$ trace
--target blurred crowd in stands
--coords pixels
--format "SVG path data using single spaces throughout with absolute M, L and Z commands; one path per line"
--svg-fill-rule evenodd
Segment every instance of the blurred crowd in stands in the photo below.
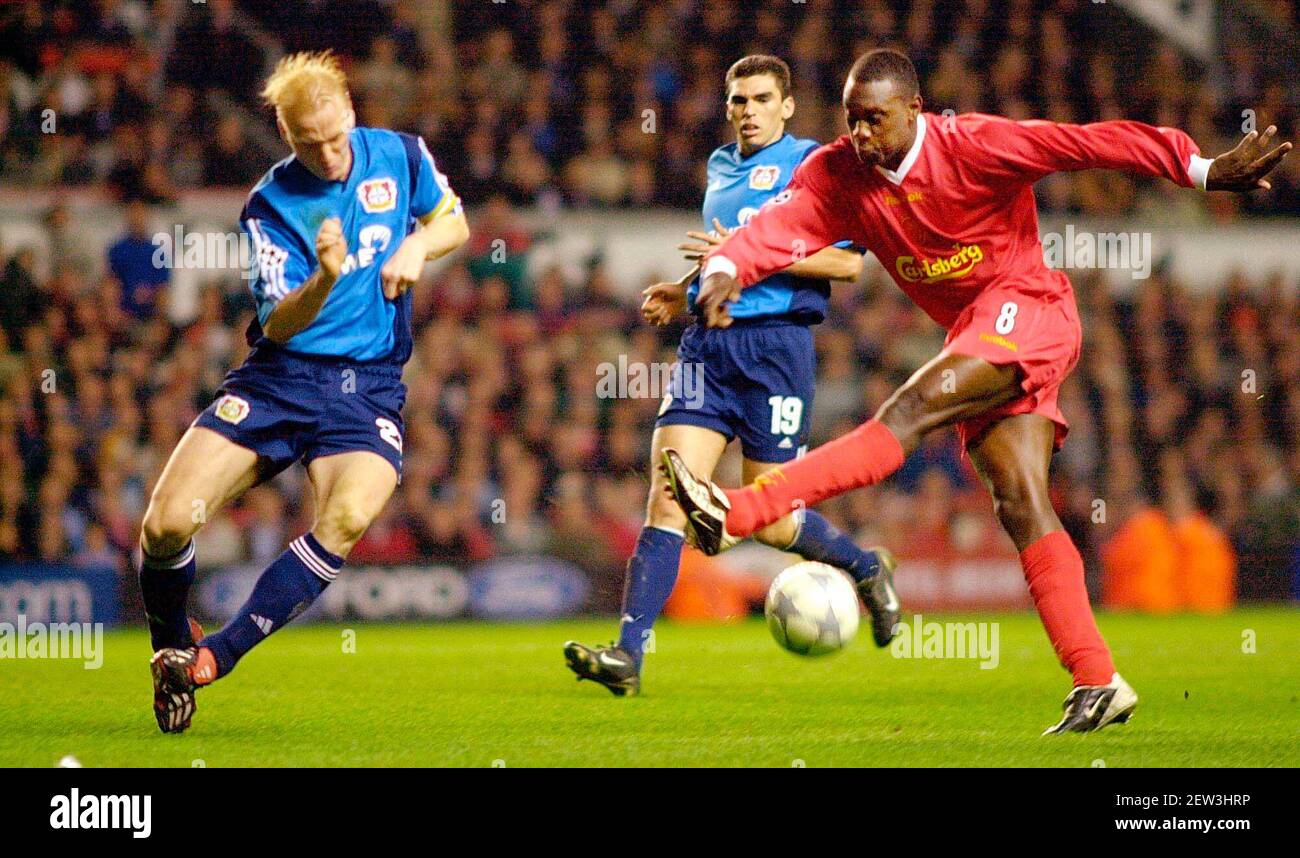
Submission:
M 571 4 L 374 2 L 184 3 L 101 0 L 88 3 L 0 2 L 0 167 L 6 187 L 98 185 L 117 194 L 127 229 L 108 247 L 89 245 L 61 203 L 41 215 L 49 261 L 26 247 L 0 247 L 0 560 L 73 558 L 127 570 L 151 485 L 179 437 L 243 354 L 251 304 L 239 279 L 206 285 L 195 321 L 178 328 L 166 316 L 168 272 L 151 265 L 151 236 L 169 201 L 186 189 L 248 185 L 282 153 L 254 96 L 270 51 L 331 45 L 347 56 L 362 122 L 421 132 L 472 212 L 470 247 L 416 291 L 416 353 L 408 369 L 404 479 L 384 515 L 353 551 L 356 562 L 470 561 L 512 553 L 544 552 L 579 563 L 615 601 L 644 510 L 649 437 L 659 398 L 603 399 L 595 395 L 602 362 L 670 362 L 682 324 L 658 330 L 641 324 L 630 293 L 594 258 L 577 284 L 555 267 L 530 277 L 525 264 L 534 236 L 515 218 L 518 206 L 699 206 L 705 156 L 728 135 L 721 118 L 721 77 L 732 59 L 758 49 L 783 54 L 794 66 L 799 107 L 793 131 L 827 140 L 838 132 L 837 88 L 848 59 L 863 46 L 896 41 L 918 60 L 930 106 L 1077 121 L 1125 116 L 1185 127 L 1210 151 L 1232 144 L 1247 108 L 1294 137 L 1296 121 L 1282 84 L 1250 70 L 1252 52 L 1230 50 L 1227 86 L 1211 86 L 1193 64 L 1154 38 L 1140 51 L 1092 23 L 1092 2 L 928 4 L 769 2 L 739 16 L 731 4 L 694 2 Z M 1110 604 L 1158 610 L 1225 607 L 1234 598 L 1284 598 L 1300 563 L 1300 320 L 1296 283 L 1233 277 L 1213 294 L 1192 294 L 1159 269 L 1130 296 L 1112 297 L 1095 275 L 1075 275 L 1086 339 L 1082 362 L 1061 395 L 1073 431 L 1054 469 L 1058 509 L 1088 559 L 1093 582 Z M 814 444 L 864 420 L 942 341 L 942 334 L 880 274 L 857 286 L 836 286 L 831 316 L 820 329 Z M 853 532 L 900 547 L 951 538 L 964 513 L 991 526 L 989 502 L 950 432 L 936 433 L 889 484 L 825 503 L 827 515 Z M 1135 215 L 1167 224 L 1300 212 L 1300 159 L 1292 158 L 1270 194 L 1205 198 L 1105 173 L 1057 177 L 1038 186 L 1044 209 L 1072 214 Z M 199 536 L 200 565 L 269 561 L 312 522 L 301 468 L 258 487 Z M 340 43 L 328 21 L 339 14 L 359 22 Z M 58 133 L 41 132 L 44 109 L 53 109 Z M 506 263 L 492 257 L 496 240 L 505 239 Z
M 1224 151 L 1249 127 L 1274 123 L 1290 138 L 1297 130 L 1293 67 L 1277 72 L 1251 44 L 1222 44 L 1223 68 L 1216 76 L 1116 9 L 1086 0 L 976 0 L 962 3 L 871 0 L 768 0 L 758 3 L 519 0 L 503 3 L 438 0 L 317 0 L 181 2 L 177 0 L 0 1 L 0 176 L 29 185 L 106 183 L 121 194 L 163 203 L 185 188 L 252 183 L 279 149 L 269 117 L 256 96 L 269 65 L 282 50 L 333 48 L 346 58 L 362 123 L 421 133 L 469 201 L 500 191 L 517 204 L 599 206 L 698 205 L 708 152 L 728 135 L 721 109 L 726 67 L 746 53 L 779 53 L 792 66 L 798 107 L 791 131 L 826 141 L 843 132 L 838 92 L 853 57 L 867 47 L 890 43 L 908 51 L 918 66 L 929 110 L 985 111 L 1074 122 L 1124 118 L 1182 127 L 1207 151 Z M 1266 195 L 1216 198 L 1209 204 L 1172 198 L 1156 185 L 1109 174 L 1061 176 L 1043 184 L 1040 202 L 1049 211 L 1092 214 L 1157 213 L 1164 220 L 1228 219 L 1247 212 L 1300 215 L 1300 159 L 1289 160 Z M 1296 20 L 1295 2 L 1272 0 L 1281 20 Z
M 603 398 L 598 385 L 611 366 L 671 363 L 684 320 L 663 329 L 648 327 L 597 258 L 574 289 L 558 266 L 527 276 L 531 236 L 502 196 L 477 211 L 469 249 L 415 290 L 416 355 L 408 366 L 404 478 L 395 498 L 352 555 L 357 562 L 473 561 L 503 554 L 542 552 L 573 560 L 615 595 L 644 509 L 649 438 L 660 398 Z M 1158 269 L 1128 297 L 1116 298 L 1093 273 L 1075 274 L 1086 338 L 1083 359 L 1060 397 L 1073 431 L 1055 465 L 1056 504 L 1109 602 L 1157 609 L 1224 607 L 1237 589 L 1246 598 L 1285 597 L 1300 556 L 1300 305 L 1294 283 L 1233 278 L 1214 294 L 1191 293 Z M 0 558 L 109 561 L 125 572 L 152 483 L 188 423 L 210 402 L 226 370 L 242 361 L 251 306 L 241 280 L 206 285 L 196 320 L 179 328 L 167 320 L 166 272 L 142 264 L 152 252 L 145 206 L 126 209 L 127 232 L 102 253 L 107 277 L 83 280 L 72 265 L 42 279 L 30 248 L 9 255 L 0 282 Z M 942 333 L 877 270 L 860 284 L 835 286 L 829 320 L 818 329 L 819 380 L 814 410 L 814 445 L 842 433 L 871 414 L 900 382 L 941 347 Z M 988 502 L 952 432 L 934 434 L 890 483 L 825 503 L 827 515 L 866 540 L 883 540 L 906 553 L 930 540 L 999 539 Z M 201 566 L 269 560 L 312 523 L 303 472 L 296 468 L 253 490 L 198 538 Z M 56 208 L 44 219 L 48 243 L 73 258 L 88 253 L 66 233 L 67 214 Z M 955 525 L 964 519 L 979 526 L 969 533 Z M 509 252 L 493 258 L 503 236 Z

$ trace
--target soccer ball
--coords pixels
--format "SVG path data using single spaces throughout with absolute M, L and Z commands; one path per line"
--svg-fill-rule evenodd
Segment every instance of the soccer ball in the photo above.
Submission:
M 773 638 L 784 648 L 797 654 L 811 656 L 835 652 L 846 646 L 855 635 L 859 624 L 859 600 L 855 587 L 845 573 L 826 564 L 806 560 L 787 568 L 776 577 L 769 590 L 765 607 L 767 623 Z

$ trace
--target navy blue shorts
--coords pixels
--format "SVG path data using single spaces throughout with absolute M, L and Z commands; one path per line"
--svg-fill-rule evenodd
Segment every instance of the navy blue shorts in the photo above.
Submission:
M 301 459 L 306 466 L 319 457 L 360 450 L 374 452 L 390 462 L 400 477 L 402 466 L 402 410 L 406 393 L 399 366 L 391 364 L 365 364 L 326 358 L 307 358 L 282 352 L 254 353 L 247 362 L 227 374 L 216 399 L 192 424 L 210 429 L 263 458 L 264 480 Z
M 714 430 L 728 439 L 739 437 L 744 457 L 758 462 L 783 463 L 795 459 L 807 445 L 815 386 L 816 358 L 812 331 L 809 326 L 774 320 L 738 320 L 728 329 L 711 329 L 697 323 L 685 330 L 678 351 L 670 390 L 655 425 L 695 425 Z

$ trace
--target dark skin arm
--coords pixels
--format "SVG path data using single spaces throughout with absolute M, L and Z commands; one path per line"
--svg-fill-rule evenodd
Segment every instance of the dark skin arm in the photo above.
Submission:
M 703 279 L 695 304 L 703 313 L 706 326 L 713 328 L 727 328 L 733 323 L 729 313 L 729 305 L 740 299 L 741 287 L 737 279 L 726 273 L 716 272 Z
M 1242 192 L 1272 189 L 1267 177 L 1292 149 L 1293 144 L 1289 141 L 1273 146 L 1277 126 L 1270 126 L 1261 134 L 1255 130 L 1246 135 L 1235 148 L 1213 159 L 1207 174 L 1206 190 Z M 727 305 L 740 297 L 741 286 L 734 278 L 724 273 L 715 273 L 704 279 L 696 303 L 702 310 L 708 327 L 727 327 L 731 324 Z
M 826 247 L 784 268 L 784 273 L 816 279 L 826 279 L 834 281 L 855 281 L 861 274 L 863 263 L 862 255 L 851 250 L 835 247 Z M 714 232 L 690 231 L 686 234 L 698 243 L 683 243 L 678 246 L 688 261 L 699 262 L 707 254 L 724 243 L 734 231 L 724 227 L 718 219 L 713 218 Z
M 785 268 L 784 272 L 798 276 L 842 282 L 855 282 L 861 274 L 864 262 L 862 254 L 844 248 L 827 247 Z M 647 322 L 660 326 L 668 324 L 686 308 L 686 290 L 700 270 L 698 264 L 676 281 L 656 283 L 643 291 L 642 315 Z M 724 243 L 735 230 L 727 230 L 716 217 L 714 221 L 715 232 L 688 231 L 687 235 L 698 243 L 684 243 L 678 246 L 687 260 L 698 263 L 708 252 Z

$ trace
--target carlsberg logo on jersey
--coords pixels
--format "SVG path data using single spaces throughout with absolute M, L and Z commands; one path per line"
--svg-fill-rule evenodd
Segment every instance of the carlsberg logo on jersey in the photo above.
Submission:
M 952 254 L 931 259 L 908 256 L 899 256 L 895 263 L 897 274 L 909 283 L 920 281 L 931 283 L 943 280 L 962 277 L 971 272 L 985 257 L 982 247 L 978 244 L 966 245 L 955 244 Z
M 81 795 L 80 790 L 74 787 L 68 795 L 54 795 L 51 800 L 50 827 L 57 830 L 92 829 L 123 829 L 131 831 L 133 838 L 140 839 L 148 838 L 151 833 L 151 796 L 119 795 Z

